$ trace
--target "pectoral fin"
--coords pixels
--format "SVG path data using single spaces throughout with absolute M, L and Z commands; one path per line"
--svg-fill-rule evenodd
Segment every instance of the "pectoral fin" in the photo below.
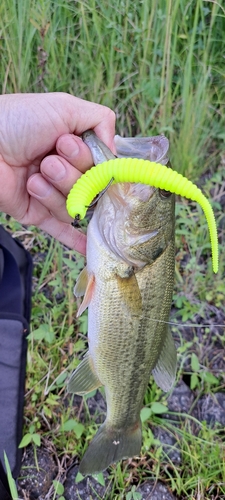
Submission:
M 152 371 L 153 376 L 157 384 L 162 390 L 166 392 L 170 390 L 174 383 L 176 375 L 177 359 L 177 354 L 175 345 L 169 328 L 168 328 L 164 344 L 159 358 L 157 363 L 155 367 Z
M 86 289 L 83 300 L 81 304 L 78 309 L 76 317 L 79 317 L 85 310 L 89 305 L 91 300 L 94 287 L 94 285 L 95 279 L 93 274 L 89 276 L 89 277 Z
M 97 376 L 94 370 L 93 364 L 90 356 L 89 351 L 83 359 L 76 369 L 72 374 L 68 382 L 67 388 L 69 393 L 73 393 L 83 395 L 92 391 L 96 389 L 102 385 Z
M 140 291 L 136 277 L 133 272 L 130 276 L 126 277 L 121 277 L 117 275 L 116 277 L 119 289 L 122 295 L 122 303 L 128 311 L 131 316 L 139 317 L 142 313 L 142 299 Z
M 76 284 L 74 288 L 74 293 L 75 297 L 80 297 L 84 295 L 87 287 L 88 285 L 88 276 L 87 267 L 85 266 L 79 275 L 77 279 Z

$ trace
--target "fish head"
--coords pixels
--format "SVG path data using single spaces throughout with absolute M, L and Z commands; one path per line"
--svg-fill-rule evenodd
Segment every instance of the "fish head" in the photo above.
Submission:
M 169 192 L 165 192 L 154 187 L 141 184 L 125 183 L 111 185 L 99 201 L 94 213 L 94 219 L 105 248 L 114 253 L 117 258 L 121 259 L 137 269 L 142 268 L 144 265 L 153 263 L 162 253 L 174 237 L 174 195 Z
M 133 267 L 140 268 L 147 264 L 152 263 L 163 251 L 174 237 L 174 195 L 169 192 L 165 192 L 148 185 L 129 183 L 118 183 L 110 186 L 100 198 L 95 209 L 88 233 L 94 232 L 100 239 L 102 248 L 114 255 L 116 259 L 121 259 Z M 144 158 L 155 162 L 168 164 L 168 157 L 169 141 L 164 135 L 146 138 L 121 138 L 117 135 L 115 140 L 118 156 L 124 156 Z M 104 143 L 91 131 L 87 131 L 81 136 L 90 149 L 95 163 L 102 162 L 114 156 Z

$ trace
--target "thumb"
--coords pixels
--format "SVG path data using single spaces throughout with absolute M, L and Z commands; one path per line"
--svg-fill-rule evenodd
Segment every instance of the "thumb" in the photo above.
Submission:
M 68 132 L 80 135 L 85 131 L 89 129 L 94 129 L 96 133 L 104 143 L 105 142 L 109 148 L 115 150 L 114 142 L 113 141 L 115 133 L 115 113 L 108 107 L 84 100 L 73 96 L 69 94 L 58 93 L 56 94 L 49 94 L 49 98 L 54 98 L 59 95 L 59 100 L 62 105 L 61 112 L 65 120 L 65 112 L 67 117 Z

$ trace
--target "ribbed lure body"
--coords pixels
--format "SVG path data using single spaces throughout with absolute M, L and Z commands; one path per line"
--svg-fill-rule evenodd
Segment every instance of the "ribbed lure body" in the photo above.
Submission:
M 107 161 L 94 167 L 81 176 L 71 190 L 67 199 L 67 208 L 69 215 L 73 218 L 78 215 L 82 219 L 84 218 L 88 207 L 96 195 L 105 188 L 113 177 L 115 183 L 126 182 L 147 184 L 157 188 L 163 189 L 190 199 L 199 203 L 205 214 L 209 228 L 212 251 L 213 269 L 216 274 L 218 271 L 218 243 L 217 232 L 214 214 L 211 205 L 200 189 L 185 177 L 165 166 L 154 162 L 133 158 L 119 158 Z

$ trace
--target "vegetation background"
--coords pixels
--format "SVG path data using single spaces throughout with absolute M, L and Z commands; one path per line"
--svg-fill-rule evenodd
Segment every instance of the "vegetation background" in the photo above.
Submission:
M 172 167 L 198 183 L 211 198 L 218 224 L 220 249 L 220 271 L 216 277 L 212 275 L 210 252 L 206 223 L 199 208 L 179 199 L 177 205 L 177 239 L 176 280 L 173 311 L 174 331 L 179 343 L 180 367 L 178 378 L 186 376 L 197 403 L 201 395 L 224 391 L 224 370 L 213 370 L 206 358 L 202 359 L 199 341 L 218 349 L 218 344 L 224 346 L 225 293 L 224 286 L 225 253 L 224 246 L 225 218 L 224 213 L 225 199 L 224 150 L 225 128 L 225 8 L 222 1 L 194 0 L 143 0 L 137 3 L 130 0 L 54 0 L 3 0 L 0 4 L 0 79 L 1 93 L 62 91 L 109 106 L 117 113 L 117 133 L 125 136 L 165 134 L 170 139 Z M 31 250 L 35 262 L 32 323 L 29 345 L 24 437 L 23 446 L 31 444 L 36 451 L 41 443 L 50 448 L 65 469 L 74 456 L 81 457 L 86 441 L 90 440 L 96 429 L 85 401 L 86 415 L 82 423 L 64 394 L 65 379 L 85 348 L 87 327 L 86 316 L 82 316 L 78 324 L 75 320 L 76 306 L 72 291 L 75 280 L 85 260 L 33 228 L 25 228 L 3 214 L 0 221 Z M 151 411 L 153 401 L 167 405 L 167 399 L 151 384 L 145 400 L 149 413 L 143 414 L 144 440 L 141 461 L 112 467 L 107 499 L 139 498 L 135 487 L 147 478 L 160 479 L 181 499 L 225 498 L 224 435 L 220 430 L 202 425 L 198 434 L 193 434 L 188 415 L 182 420 L 178 433 L 182 459 L 179 466 L 165 460 L 162 449 L 154 440 L 149 426 L 153 419 L 159 425 L 169 425 L 167 421 L 154 415 L 161 410 Z M 51 498 L 63 498 L 63 486 L 58 491 L 55 482 Z M 200 338 L 195 323 L 203 325 Z

